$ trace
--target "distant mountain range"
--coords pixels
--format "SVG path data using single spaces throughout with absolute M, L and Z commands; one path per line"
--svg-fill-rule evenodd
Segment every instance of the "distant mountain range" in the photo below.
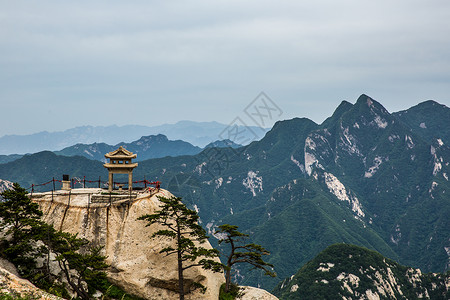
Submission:
M 182 140 L 202 148 L 215 141 L 220 140 L 229 139 L 228 133 L 229 125 L 223 124 L 216 122 L 203 122 L 181 121 L 174 124 L 166 124 L 153 127 L 137 125 L 115 126 L 83 126 L 63 131 L 53 132 L 43 132 L 27 135 L 7 135 L 0 138 L 0 154 L 4 155 L 17 154 L 34 153 L 45 150 L 52 151 L 58 151 L 76 144 L 91 144 L 95 143 L 99 144 L 104 143 L 114 145 L 120 143 L 130 143 L 144 136 L 163 134 L 171 140 Z M 240 144 L 245 144 L 245 140 L 249 142 L 262 138 L 269 129 L 252 126 L 237 125 L 235 129 L 242 133 L 242 141 L 233 140 Z
M 196 155 L 157 158 L 141 161 L 132 178 L 144 178 L 162 181 L 162 187 L 181 197 L 188 206 L 197 210 L 203 225 L 212 237 L 218 225 L 225 223 L 238 225 L 240 230 L 249 234 L 251 241 L 262 245 L 272 253 L 267 260 L 274 265 L 279 278 L 270 278 L 241 266 L 236 272 L 236 279 L 239 283 L 272 289 L 281 281 L 297 273 L 300 268 L 331 244 L 346 242 L 368 248 L 402 264 L 418 268 L 425 272 L 444 272 L 450 269 L 450 171 L 449 108 L 432 101 L 427 101 L 407 110 L 391 114 L 378 102 L 366 95 L 361 95 L 355 103 L 342 102 L 332 115 L 320 125 L 304 117 L 278 122 L 262 139 L 240 148 L 205 148 Z M 81 157 L 66 157 L 47 152 L 40 152 L 0 165 L 0 178 L 28 186 L 32 183 L 41 183 L 64 174 L 95 179 L 100 176 L 106 179 L 107 173 L 101 163 Z M 218 246 L 216 239 L 209 239 L 214 246 Z
M 9 155 L 0 155 L 0 164 L 5 163 L 7 163 L 18 159 L 22 157 L 23 157 L 23 155 L 17 154 L 13 154 Z
M 129 143 L 125 143 L 123 142 L 116 145 L 109 145 L 105 143 L 81 144 L 77 144 L 63 149 L 59 151 L 52 151 L 56 154 L 66 156 L 83 156 L 90 159 L 106 162 L 104 155 L 116 149 L 121 146 L 138 155 L 137 156 L 136 161 L 140 161 L 155 158 L 170 156 L 194 155 L 200 153 L 202 149 L 187 142 L 179 140 L 173 141 L 168 139 L 165 135 L 159 134 L 160 135 L 142 136 L 139 140 Z M 207 145 L 204 149 L 213 147 L 224 148 L 228 147 L 235 148 L 243 147 L 227 139 L 220 141 L 218 140 Z M 10 155 L 0 155 L 0 163 L 8 163 L 23 157 L 23 155 L 15 154 Z
M 194 146 L 187 142 L 179 140 L 173 141 L 169 140 L 165 135 L 159 134 L 160 135 L 144 136 L 138 140 L 130 143 L 120 143 L 116 145 L 110 145 L 103 143 L 96 143 L 88 145 L 84 144 L 79 144 L 65 148 L 60 151 L 55 151 L 56 154 L 67 156 L 72 156 L 79 155 L 88 158 L 106 162 L 104 155 L 116 149 L 121 146 L 134 153 L 137 154 L 136 162 L 148 159 L 169 156 L 192 155 L 199 153 L 202 149 L 202 148 Z

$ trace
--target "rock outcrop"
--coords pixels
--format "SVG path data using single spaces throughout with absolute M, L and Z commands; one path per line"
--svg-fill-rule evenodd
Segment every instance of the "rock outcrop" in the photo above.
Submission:
M 0 179 L 0 193 L 4 191 L 12 188 L 13 186 L 13 182 L 6 180 Z
M 248 286 L 245 286 L 241 287 L 241 292 L 243 295 L 238 299 L 243 300 L 278 300 L 278 298 L 266 291 L 262 289 L 257 288 Z
M 273 293 L 283 300 L 294 299 L 323 299 L 327 298 L 338 299 L 365 299 L 369 300 L 392 299 L 450 299 L 450 274 L 430 273 L 423 273 L 418 269 L 403 266 L 389 259 L 374 251 L 353 245 L 345 244 L 335 244 L 330 246 L 305 265 L 294 275 L 279 284 Z
M 36 194 L 32 194 L 33 201 L 37 202 L 44 213 L 43 219 L 57 229 L 72 233 L 77 233 L 79 237 L 85 238 L 95 245 L 104 246 L 104 254 L 110 267 L 108 271 L 108 278 L 129 293 L 148 299 L 178 299 L 177 286 L 178 275 L 177 270 L 176 255 L 167 255 L 158 253 L 172 242 L 161 238 L 151 238 L 152 233 L 162 228 L 158 223 L 146 228 L 146 222 L 137 220 L 140 216 L 153 213 L 160 208 L 160 203 L 156 196 L 172 196 L 169 192 L 162 189 L 156 193 L 141 192 L 132 194 L 112 195 L 106 194 L 100 189 L 76 189 L 69 191 L 60 191 Z M 205 295 L 196 290 L 188 294 L 187 299 L 218 299 L 219 288 L 224 281 L 223 274 L 210 271 L 198 267 L 194 267 L 185 271 L 186 284 L 185 290 L 191 289 L 192 281 L 200 281 L 207 289 Z M 207 241 L 204 247 L 211 247 Z
M 49 294 L 39 289 L 27 280 L 23 279 L 19 277 L 15 274 L 2 267 L 2 263 L 0 261 L 0 294 L 6 294 L 15 297 L 28 297 L 29 299 L 44 300 L 62 300 L 62 298 Z

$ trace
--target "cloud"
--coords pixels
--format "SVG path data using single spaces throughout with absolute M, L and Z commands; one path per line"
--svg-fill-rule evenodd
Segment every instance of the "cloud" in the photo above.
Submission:
M 241 102 L 250 101 L 263 89 L 287 107 L 285 117 L 308 116 L 319 122 L 330 113 L 322 109 L 325 103 L 333 108 L 343 99 L 353 101 L 360 93 L 370 93 L 388 107 L 397 108 L 394 104 L 385 103 L 395 99 L 404 109 L 430 97 L 449 106 L 450 39 L 445 38 L 450 30 L 450 2 L 442 0 L 420 1 L 355 1 L 261 1 L 73 1 L 0 1 L 0 101 L 40 102 L 43 106 L 73 101 L 90 102 L 93 109 L 106 108 L 110 102 L 131 101 L 137 106 L 149 106 L 149 99 L 160 99 L 179 108 L 180 112 L 172 112 L 178 117 L 183 118 L 183 112 L 194 106 L 202 115 L 188 115 L 186 119 L 231 120 L 245 105 Z M 93 118 L 80 118 L 71 121 L 67 126 L 87 124 Z M 227 104 L 228 111 L 215 111 L 211 102 Z M 165 122 L 162 117 L 141 122 Z M 11 121 L 6 119 L 0 126 L 6 128 Z M 107 126 L 110 119 L 96 120 Z M 121 114 L 111 111 L 114 117 L 119 118 Z M 13 111 L 21 108 L 10 104 Z M 133 123 L 134 119 L 126 119 L 125 123 Z M 22 131 L 31 127 L 24 123 Z

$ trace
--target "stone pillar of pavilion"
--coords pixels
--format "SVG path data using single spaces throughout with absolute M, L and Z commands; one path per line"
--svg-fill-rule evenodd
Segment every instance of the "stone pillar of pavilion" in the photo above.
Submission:
M 109 162 L 104 164 L 104 167 L 108 169 L 109 175 L 109 191 L 112 192 L 114 184 L 113 178 L 113 174 L 116 173 L 124 174 L 128 174 L 128 182 L 129 190 L 132 191 L 132 175 L 133 169 L 139 164 L 135 163 L 132 163 L 132 159 L 137 157 L 137 155 L 130 152 L 121 146 L 116 150 L 105 154 L 105 158 L 109 159 Z

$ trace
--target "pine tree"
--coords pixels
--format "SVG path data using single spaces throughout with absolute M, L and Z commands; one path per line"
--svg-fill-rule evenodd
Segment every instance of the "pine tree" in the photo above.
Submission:
M 179 299 L 183 300 L 185 293 L 190 291 L 185 289 L 183 272 L 188 269 L 197 266 L 217 272 L 222 271 L 223 265 L 213 259 L 219 256 L 219 252 L 215 249 L 209 249 L 199 246 L 207 240 L 206 232 L 198 223 L 199 218 L 196 212 L 187 208 L 182 202 L 181 198 L 172 196 L 171 198 L 157 196 L 161 202 L 160 209 L 153 214 L 150 214 L 139 217 L 138 219 L 147 221 L 146 227 L 156 223 L 160 224 L 166 228 L 158 230 L 150 237 L 167 237 L 175 241 L 175 247 L 169 246 L 159 252 L 168 255 L 177 255 L 178 285 L 179 295 Z M 194 287 L 200 287 L 203 292 L 207 289 L 198 282 L 194 282 Z
M 29 279 L 38 286 L 47 290 L 54 288 L 56 277 L 50 270 L 50 253 L 56 253 L 56 259 L 69 284 L 81 299 L 90 299 L 90 291 L 86 289 L 94 283 L 107 278 L 104 270 L 107 266 L 105 262 L 106 257 L 101 255 L 101 247 L 89 247 L 87 240 L 79 238 L 75 235 L 55 230 L 53 226 L 41 221 L 42 212 L 37 204 L 32 202 L 27 195 L 27 191 L 15 183 L 12 189 L 0 193 L 5 201 L 0 203 L 0 228 L 3 232 L 1 247 L 1 254 L 15 265 L 22 276 Z M 43 267 L 37 269 L 36 262 L 38 258 L 42 259 Z
M 77 235 L 59 231 L 60 232 L 55 231 L 49 245 L 57 255 L 56 260 L 64 274 L 67 281 L 71 287 L 81 299 L 90 299 L 89 286 L 94 283 L 106 278 L 106 274 L 104 271 L 108 266 L 105 262 L 106 257 L 101 255 L 102 247 L 89 247 L 89 242 L 85 239 L 78 238 Z
M 224 243 L 229 244 L 231 248 L 229 255 L 226 255 L 227 260 L 225 268 L 225 277 L 226 279 L 225 292 L 229 292 L 231 285 L 231 270 L 234 265 L 240 263 L 246 263 L 251 265 L 255 268 L 261 269 L 265 271 L 265 275 L 275 277 L 276 275 L 272 270 L 273 266 L 262 259 L 262 256 L 271 254 L 267 250 L 260 245 L 252 243 L 242 245 L 245 239 L 249 238 L 249 235 L 242 233 L 237 230 L 238 226 L 234 225 L 224 224 L 219 226 L 219 230 L 215 232 L 225 237 L 219 239 L 219 244 Z
M 38 204 L 32 202 L 27 195 L 27 191 L 15 182 L 12 189 L 3 191 L 0 195 L 5 200 L 0 203 L 0 228 L 3 233 L 1 247 L 1 255 L 16 265 L 20 274 L 25 277 L 29 277 L 33 271 L 36 265 L 35 257 L 37 253 L 32 244 L 34 239 L 33 228 L 42 222 L 40 220 L 42 213 L 39 209 Z

